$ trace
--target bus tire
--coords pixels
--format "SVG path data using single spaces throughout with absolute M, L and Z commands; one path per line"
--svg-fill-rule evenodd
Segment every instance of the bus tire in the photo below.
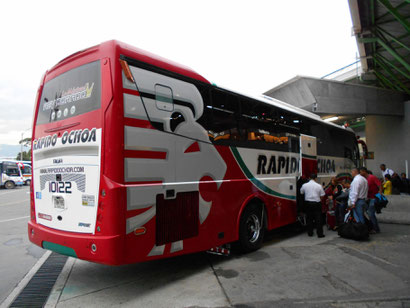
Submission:
M 11 189 L 15 188 L 15 183 L 11 181 L 7 181 L 4 186 L 5 186 L 6 189 Z
M 262 211 L 264 211 L 264 208 L 262 204 L 254 203 L 250 203 L 244 210 L 242 214 L 240 219 L 239 230 L 239 245 L 242 251 L 246 253 L 257 250 L 262 246 L 263 239 L 265 230 L 263 221 L 262 220 Z
M 25 185 L 28 186 L 31 184 L 31 180 L 26 180 Z

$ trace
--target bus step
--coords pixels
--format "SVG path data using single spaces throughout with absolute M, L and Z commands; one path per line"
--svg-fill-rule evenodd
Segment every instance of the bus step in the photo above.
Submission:
M 230 245 L 228 244 L 226 245 L 224 245 L 212 248 L 206 252 L 208 253 L 217 255 L 228 256 L 230 255 Z

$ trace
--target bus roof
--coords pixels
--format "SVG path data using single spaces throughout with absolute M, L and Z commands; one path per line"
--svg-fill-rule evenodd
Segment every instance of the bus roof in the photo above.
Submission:
M 6 160 L 8 159 L 4 160 L 0 160 L 0 163 L 5 163 L 16 164 L 17 166 L 17 162 L 12 160 Z
M 131 58 L 160 68 L 193 79 L 209 84 L 211 84 L 209 81 L 188 67 L 148 52 L 117 40 L 110 40 L 89 48 L 77 52 L 63 59 L 47 72 L 47 75 L 57 69 L 61 66 L 75 59 L 80 56 L 96 52 L 101 52 L 104 54 L 108 54 L 114 50 L 116 55 L 116 56 L 123 55 Z M 306 117 L 322 122 L 340 129 L 345 129 L 341 126 L 330 122 L 323 121 L 318 115 L 276 99 L 263 95 L 259 96 L 255 96 L 244 94 L 221 87 L 217 86 L 219 88 L 263 102 Z M 49 78 L 53 78 L 55 76 L 49 76 Z
M 48 71 L 50 72 L 56 70 L 56 69 L 78 57 L 95 52 L 101 52 L 106 55 L 115 51 L 116 55 L 123 55 L 148 64 L 194 79 L 209 84 L 210 82 L 190 68 L 188 67 L 172 61 L 156 55 L 147 51 L 135 47 L 117 40 L 110 40 L 77 52 L 63 59 Z
M 222 87 L 218 86 L 218 88 L 234 93 L 250 98 L 256 100 L 278 107 L 287 111 L 304 116 L 309 118 L 323 123 L 340 129 L 349 131 L 354 133 L 354 131 L 349 128 L 346 128 L 342 126 L 335 124 L 331 122 L 325 121 L 318 115 L 308 111 L 292 105 L 274 98 L 264 95 L 257 96 L 241 93 Z

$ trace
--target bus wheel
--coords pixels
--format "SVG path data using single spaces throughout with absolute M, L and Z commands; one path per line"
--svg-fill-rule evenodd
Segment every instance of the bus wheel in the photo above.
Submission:
M 5 184 L 5 188 L 7 189 L 11 189 L 15 188 L 15 183 L 11 181 L 7 181 Z
M 264 208 L 260 204 L 252 203 L 246 207 L 242 214 L 240 221 L 239 230 L 239 242 L 242 252 L 250 252 L 259 249 L 262 245 L 265 229 L 263 223 L 263 214 Z
M 29 186 L 31 184 L 31 180 L 26 180 L 25 185 Z

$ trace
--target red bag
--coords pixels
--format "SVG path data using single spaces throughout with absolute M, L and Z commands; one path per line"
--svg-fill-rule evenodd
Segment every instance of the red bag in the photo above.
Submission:
M 326 224 L 328 229 L 330 230 L 334 229 L 336 225 L 336 221 L 335 212 L 331 210 L 326 212 Z

